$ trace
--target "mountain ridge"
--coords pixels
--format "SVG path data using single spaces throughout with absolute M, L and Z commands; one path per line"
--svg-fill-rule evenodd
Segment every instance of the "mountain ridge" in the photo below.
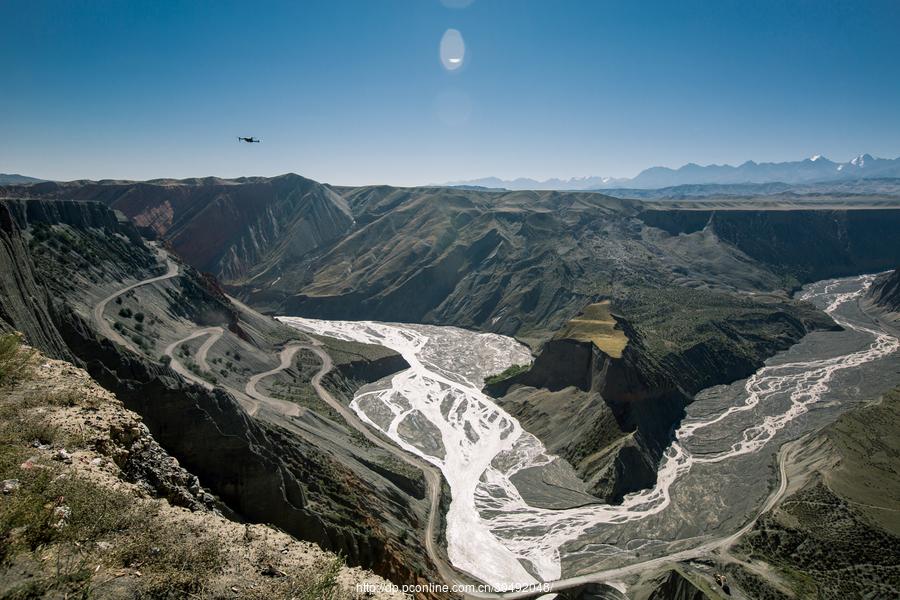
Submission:
M 511 180 L 489 177 L 449 182 L 445 185 L 449 187 L 482 187 L 492 189 L 500 188 L 511 190 L 560 190 L 575 191 L 603 190 L 619 188 L 652 189 L 685 185 L 712 184 L 767 184 L 772 183 L 793 184 L 860 179 L 900 177 L 900 157 L 893 159 L 878 158 L 866 153 L 844 162 L 834 162 L 820 155 L 796 161 L 774 162 L 758 162 L 749 160 L 736 166 L 725 164 L 700 165 L 691 161 L 677 168 L 654 166 L 643 170 L 633 178 L 589 176 L 566 179 L 553 178 L 540 181 L 529 178 L 518 178 Z
M 0 173 L 0 185 L 26 185 L 28 184 L 44 182 L 45 180 L 14 173 Z

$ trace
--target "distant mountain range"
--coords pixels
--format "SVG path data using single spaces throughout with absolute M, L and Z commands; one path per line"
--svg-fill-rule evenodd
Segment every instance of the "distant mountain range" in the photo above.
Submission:
M 452 182 L 425 187 L 454 187 L 478 190 L 501 189 L 516 191 L 522 190 L 605 191 L 626 197 L 651 198 L 635 190 L 657 190 L 682 186 L 753 186 L 778 184 L 783 187 L 829 183 L 847 183 L 878 179 L 888 180 L 900 178 L 900 157 L 893 159 L 876 158 L 869 154 L 862 154 L 847 162 L 835 162 L 818 155 L 803 160 L 776 163 L 748 161 L 740 165 L 701 165 L 689 163 L 679 168 L 653 167 L 646 169 L 633 178 L 620 178 L 593 176 L 564 179 L 554 178 L 541 181 L 529 178 L 508 180 L 492 177 Z M 682 190 L 670 190 L 676 195 L 708 195 L 712 193 L 740 194 L 749 193 L 755 195 L 787 190 L 739 190 L 709 189 L 699 193 Z M 0 185 L 24 185 L 43 182 L 47 180 L 16 174 L 0 174 Z M 889 180 L 883 184 L 895 188 Z
M 505 180 L 495 177 L 490 177 L 472 180 L 451 182 L 444 184 L 448 186 L 475 189 L 494 189 L 501 188 L 509 190 L 567 190 L 571 191 L 582 190 L 604 189 L 630 186 L 632 180 L 627 178 L 617 178 L 593 176 L 580 178 L 562 179 L 554 178 L 541 181 L 529 178 L 519 178 L 512 180 Z
M 0 185 L 19 185 L 43 182 L 44 180 L 26 176 L 17 174 L 8 174 L 0 173 Z
M 710 184 L 758 184 L 773 183 L 796 184 L 818 182 L 900 177 L 900 158 L 892 159 L 877 158 L 866 153 L 846 162 L 835 162 L 819 155 L 803 160 L 777 163 L 748 161 L 738 166 L 726 165 L 699 165 L 691 162 L 677 169 L 665 167 L 653 167 L 646 169 L 633 178 L 587 177 L 567 179 L 550 179 L 543 181 L 525 178 L 505 180 L 494 177 L 448 183 L 447 185 L 457 187 L 502 188 L 512 190 L 602 190 L 619 188 L 642 189 L 651 189 L 687 185 Z

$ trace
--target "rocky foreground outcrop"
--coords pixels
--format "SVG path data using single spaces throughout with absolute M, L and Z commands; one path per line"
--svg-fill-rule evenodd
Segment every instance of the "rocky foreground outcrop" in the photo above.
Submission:
M 323 597 L 356 598 L 358 584 L 374 591 L 367 597 L 402 598 L 402 594 L 391 592 L 387 581 L 361 569 L 346 567 L 337 556 L 268 526 L 244 524 L 222 517 L 229 510 L 155 441 L 141 417 L 126 408 L 121 400 L 92 380 L 88 373 L 65 361 L 53 360 L 33 353 L 28 371 L 0 386 L 2 495 L 0 516 L 0 597 L 56 597 L 89 595 L 98 598 L 147 597 L 250 598 L 285 598 L 316 589 Z

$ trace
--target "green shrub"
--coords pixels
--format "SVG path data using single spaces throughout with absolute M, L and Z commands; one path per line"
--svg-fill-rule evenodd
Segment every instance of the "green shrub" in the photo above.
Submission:
M 500 373 L 489 376 L 485 378 L 485 384 L 495 384 L 520 374 L 529 370 L 530 365 L 512 365 Z
M 292 597 L 296 597 L 302 600 L 334 600 L 338 598 L 339 589 L 337 583 L 337 578 L 345 563 L 344 557 L 339 555 L 329 560 L 323 560 L 318 564 L 314 566 L 315 574 L 299 589 L 293 591 Z
M 0 336 L 0 386 L 10 384 L 26 376 L 27 376 L 33 361 L 33 352 L 22 347 L 22 341 L 17 334 L 8 334 Z
M 220 544 L 216 539 L 200 531 L 192 531 L 182 524 L 167 527 L 132 528 L 120 545 L 115 556 L 116 561 L 125 566 L 139 566 L 144 574 L 140 583 L 142 595 L 153 598 L 180 598 L 203 591 L 206 582 L 226 561 Z

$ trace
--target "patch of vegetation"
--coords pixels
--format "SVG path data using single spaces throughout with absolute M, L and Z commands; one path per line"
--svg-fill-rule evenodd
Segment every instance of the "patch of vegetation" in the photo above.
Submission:
M 30 371 L 33 361 L 33 352 L 27 350 L 23 347 L 21 338 L 15 334 L 8 334 L 0 336 L 0 386 L 9 385 L 22 378 L 26 377 Z
M 26 395 L 23 404 L 26 406 L 41 407 L 51 406 L 70 407 L 79 406 L 93 408 L 98 407 L 100 403 L 98 399 L 73 389 L 56 389 L 58 390 L 44 391 L 33 394 Z
M 322 342 L 333 362 L 337 366 L 358 361 L 372 361 L 387 357 L 397 353 L 383 346 L 374 345 L 342 340 L 334 338 L 313 335 L 312 337 Z
M 303 586 L 297 586 L 291 595 L 302 600 L 338 600 L 337 577 L 345 564 L 344 558 L 337 556 L 329 561 L 322 561 L 314 567 L 314 574 L 308 584 Z
M 739 345 L 734 351 L 753 355 L 757 353 L 753 346 L 766 343 L 765 337 L 781 338 L 791 328 L 799 328 L 802 319 L 827 321 L 814 311 L 793 306 L 763 297 L 752 297 L 695 288 L 685 288 L 674 286 L 663 289 L 645 288 L 633 288 L 623 297 L 616 300 L 615 307 L 637 332 L 646 349 L 659 356 L 671 353 L 682 352 L 711 340 L 733 342 Z
M 141 569 L 142 575 L 139 587 L 144 596 L 154 598 L 179 598 L 203 593 L 208 581 L 224 564 L 225 557 L 221 542 L 203 531 L 184 524 L 178 524 L 173 527 L 152 527 L 144 528 L 132 527 L 123 533 L 113 559 L 123 566 Z
M 290 598 L 294 600 L 350 600 L 358 596 L 348 594 L 340 588 L 337 578 L 345 564 L 345 559 L 340 555 L 320 558 L 305 566 L 298 569 L 285 563 L 283 556 L 267 542 L 255 548 L 252 557 L 253 563 L 259 566 L 262 571 L 277 575 L 267 577 L 263 583 L 252 589 L 241 590 L 243 597 L 254 600 L 268 600 L 272 598 Z M 246 544 L 252 543 L 254 537 L 248 529 L 242 541 Z
M 561 339 L 572 339 L 590 342 L 613 358 L 620 358 L 628 342 L 628 338 L 622 330 L 617 328 L 617 323 L 610 311 L 609 301 L 592 304 L 584 308 L 581 314 L 567 322 L 555 337 Z
M 526 365 L 517 364 L 509 367 L 500 373 L 488 376 L 484 379 L 486 385 L 495 384 L 504 381 L 529 370 L 531 365 Z
M 895 583 L 900 580 L 900 539 L 879 528 L 873 526 L 852 506 L 821 482 L 789 497 L 776 512 L 765 515 L 744 539 L 741 549 L 754 559 L 761 559 L 775 566 L 790 584 L 798 597 L 842 600 L 846 598 L 889 597 L 896 591 Z
M 67 464 L 48 459 L 48 453 L 35 446 L 59 446 L 64 441 L 48 419 L 46 407 L 84 405 L 86 398 L 74 391 L 62 390 L 35 394 L 7 393 L 0 396 L 0 477 L 8 486 L 0 502 L 0 579 L 3 598 L 69 597 L 86 598 L 101 595 L 106 584 L 113 579 L 107 572 L 121 568 L 140 569 L 141 577 L 133 581 L 134 597 L 179 598 L 202 593 L 209 579 L 222 569 L 225 555 L 220 541 L 183 523 L 158 521 L 159 504 L 138 501 L 130 491 L 114 489 L 80 475 Z
M 50 225 L 42 222 L 37 222 L 29 225 L 27 233 L 30 237 L 29 244 L 41 280 L 56 296 L 70 293 L 81 295 L 85 288 L 84 283 L 94 284 L 120 282 L 124 269 L 132 274 L 152 268 L 156 262 L 155 255 L 143 246 L 135 244 L 124 236 L 116 235 L 106 228 L 78 227 L 61 224 Z M 116 304 L 122 305 L 122 298 L 116 298 Z

